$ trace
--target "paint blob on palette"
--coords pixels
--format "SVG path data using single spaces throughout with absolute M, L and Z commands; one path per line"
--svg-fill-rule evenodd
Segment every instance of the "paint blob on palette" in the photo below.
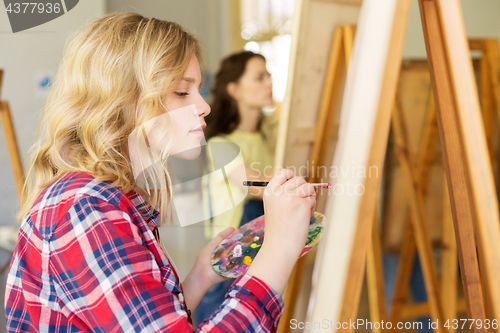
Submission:
M 220 275 L 230 278 L 235 278 L 246 273 L 256 255 L 260 250 L 263 243 L 264 237 L 265 216 L 263 215 L 242 226 L 223 240 L 214 251 L 212 255 L 212 267 Z M 302 256 L 318 244 L 323 232 L 323 225 L 324 215 L 316 211 L 310 220 L 309 231 L 305 246 L 300 256 Z

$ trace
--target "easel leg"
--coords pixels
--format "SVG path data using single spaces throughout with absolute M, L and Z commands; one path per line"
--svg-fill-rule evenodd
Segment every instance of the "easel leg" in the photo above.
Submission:
M 494 175 L 499 175 L 495 167 L 494 132 L 495 118 L 494 114 L 493 91 L 494 85 L 492 81 L 494 79 L 491 74 L 495 65 L 492 61 L 493 57 L 498 56 L 498 42 L 494 39 L 485 39 L 482 44 L 483 55 L 480 61 L 480 89 L 481 109 L 483 117 L 483 122 L 488 146 L 488 150 Z M 486 318 L 492 318 L 491 309 L 492 308 L 490 294 L 484 272 L 484 258 L 482 258 L 480 252 L 479 261 L 479 266 L 483 291 L 485 299 L 484 309 Z M 476 242 L 480 243 L 481 239 L 476 236 Z
M 343 30 L 344 49 L 346 68 L 349 68 L 352 51 L 355 31 L 355 27 L 351 25 L 346 25 Z
M 490 159 L 497 188 L 500 180 L 498 177 L 498 163 L 496 160 L 496 156 L 498 136 L 494 131 L 495 123 L 494 115 L 495 109 L 494 104 L 500 107 L 499 96 L 493 93 L 499 84 L 499 79 L 498 75 L 500 71 L 498 67 L 500 63 L 500 52 L 497 39 L 491 38 L 479 39 L 469 39 L 469 47 L 471 51 L 482 51 L 482 56 L 480 63 L 480 81 L 479 88 L 483 121 Z M 485 312 L 486 318 L 492 318 L 491 309 L 492 308 L 490 294 L 484 272 L 484 258 L 482 258 L 480 250 L 479 266 L 484 297 L 485 297 Z M 482 248 L 481 242 L 481 238 L 477 236 L 477 230 L 475 230 L 476 240 L 479 248 Z M 500 115 L 497 111 L 497 116 Z
M 400 253 L 400 259 L 396 276 L 391 312 L 391 321 L 394 325 L 400 320 L 405 304 L 410 279 L 414 265 L 416 251 L 416 247 L 413 230 L 413 223 L 410 216 L 410 220 L 407 224 L 406 230 Z M 425 199 L 430 170 L 434 161 L 435 149 L 437 144 L 438 134 L 437 123 L 434 100 L 431 93 L 429 99 L 423 136 L 421 142 L 417 162 L 417 180 L 418 190 Z
M 486 41 L 486 54 L 488 58 L 489 69 L 491 88 L 494 104 L 496 108 L 499 127 L 500 125 L 500 50 L 498 41 L 495 39 L 490 39 Z
M 386 316 L 385 295 L 383 275 L 382 250 L 379 227 L 377 219 L 373 218 L 373 225 L 372 236 L 369 244 L 367 256 L 366 275 L 367 279 L 370 313 L 371 323 L 379 323 L 386 322 Z M 374 326 L 373 333 L 381 333 L 384 331 L 381 327 L 377 330 Z
M 304 269 L 305 258 L 303 257 L 298 260 L 293 270 L 286 289 L 285 294 L 284 300 L 285 304 L 285 309 L 281 318 L 280 321 L 277 332 L 280 333 L 289 332 L 291 329 L 289 324 L 291 319 L 293 319 L 295 307 L 299 290 L 298 290 L 300 285 L 302 281 L 302 277 Z
M 415 238 L 411 221 L 408 221 L 402 247 L 401 248 L 396 276 L 391 309 L 390 319 L 394 328 L 397 322 L 399 322 L 405 305 L 408 288 L 415 260 L 416 251 Z
M 490 71 L 489 60 L 487 54 L 483 53 L 483 56 L 480 61 L 480 83 L 481 105 L 483 120 L 490 159 L 494 159 L 493 150 L 494 111 L 492 96 L 491 85 L 489 73 Z
M 424 209 L 423 196 L 417 190 L 417 185 L 418 179 L 415 174 L 414 167 L 411 158 L 411 153 L 408 148 L 409 144 L 406 127 L 404 122 L 399 100 L 398 98 L 392 115 L 392 122 L 396 144 L 398 149 L 398 156 L 405 180 L 412 215 L 411 219 L 420 261 L 424 277 L 428 302 L 430 307 L 431 315 L 434 321 L 438 320 L 442 318 L 442 309 L 438 287 L 437 273 L 435 267 L 435 263 L 430 235 Z M 443 327 L 439 327 L 435 330 L 440 332 Z
M 483 298 L 480 282 L 478 266 L 476 255 L 475 243 L 466 185 L 458 127 L 453 110 L 456 106 L 452 89 L 450 73 L 448 71 L 447 54 L 444 44 L 444 39 L 436 1 L 419 0 L 422 23 L 429 61 L 431 68 L 431 75 L 434 93 L 437 104 L 438 122 L 444 158 L 447 174 L 447 179 L 450 191 L 450 198 L 454 221 L 455 233 L 457 241 L 464 290 L 469 318 L 478 319 L 484 319 Z M 483 330 L 474 329 L 478 332 Z
M 443 200 L 443 217 L 442 221 L 443 225 L 443 246 L 441 262 L 442 272 L 441 282 L 442 298 L 447 302 L 443 302 L 444 320 L 452 320 L 457 318 L 457 276 L 458 272 L 457 253 L 457 247 L 453 227 L 453 222 L 447 185 L 444 179 Z M 448 332 L 453 333 L 456 331 L 452 325 Z
M 13 124 L 10 110 L 9 105 L 7 101 L 0 101 L 0 111 L 2 118 L 3 123 L 10 156 L 13 168 L 16 185 L 20 202 L 22 204 L 24 200 L 23 187 L 25 178 L 22 164 L 17 141 Z
M 342 26 L 337 26 L 334 32 L 328 67 L 318 118 L 313 145 L 310 157 L 311 167 L 324 165 L 324 161 L 330 138 L 337 101 L 340 82 L 342 75 L 343 56 L 342 51 L 343 49 Z M 309 170 L 309 174 L 317 179 L 309 179 L 313 182 L 317 181 L 320 176 L 315 170 Z

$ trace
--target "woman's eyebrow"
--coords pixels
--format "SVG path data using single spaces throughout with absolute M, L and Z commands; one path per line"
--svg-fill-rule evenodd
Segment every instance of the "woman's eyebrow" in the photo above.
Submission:
M 183 79 L 182 80 L 187 82 L 190 83 L 194 83 L 196 81 L 195 78 L 191 77 L 183 77 Z M 200 87 L 203 83 L 203 80 L 201 80 L 199 85 Z

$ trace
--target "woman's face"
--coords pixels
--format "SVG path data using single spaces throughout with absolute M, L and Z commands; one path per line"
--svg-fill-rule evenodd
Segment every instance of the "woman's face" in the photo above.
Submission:
M 242 106 L 254 108 L 260 108 L 271 105 L 273 104 L 272 93 L 272 84 L 271 77 L 266 68 L 265 60 L 258 56 L 255 56 L 248 60 L 243 74 L 234 87 L 234 91 L 230 92 L 230 95 L 239 103 L 240 107 Z
M 173 144 L 169 155 L 176 158 L 192 160 L 198 157 L 201 151 L 200 142 L 204 137 L 203 131 L 206 126 L 204 119 L 210 112 L 210 107 L 205 101 L 199 92 L 199 88 L 202 82 L 200 67 L 196 56 L 192 56 L 189 65 L 183 76 L 181 83 L 170 93 L 165 98 L 165 104 L 168 110 L 169 117 L 173 122 L 172 126 L 174 126 Z

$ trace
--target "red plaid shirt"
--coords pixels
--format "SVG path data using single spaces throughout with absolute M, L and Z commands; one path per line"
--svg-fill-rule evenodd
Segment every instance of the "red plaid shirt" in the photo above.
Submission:
M 178 276 L 153 235 L 159 213 L 146 203 L 137 192 L 131 191 L 125 195 L 117 188 L 105 182 L 99 182 L 90 174 L 82 172 L 72 172 L 59 179 L 43 191 L 22 223 L 7 282 L 5 297 L 7 332 L 69 332 L 88 331 L 108 333 L 115 332 L 193 332 L 192 322 L 187 310 Z M 209 320 L 201 324 L 195 331 L 212 332 L 234 332 L 275 331 L 283 308 L 282 297 L 256 277 L 242 275 L 232 284 L 225 301 Z

